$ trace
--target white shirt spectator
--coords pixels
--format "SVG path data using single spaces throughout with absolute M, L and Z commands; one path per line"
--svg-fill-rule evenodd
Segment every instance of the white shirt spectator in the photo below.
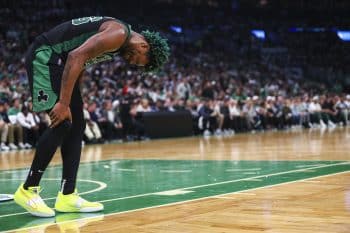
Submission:
M 115 117 L 115 112 L 111 110 L 107 111 L 107 118 L 109 119 L 106 119 L 110 122 L 114 123 Z
M 296 116 L 300 114 L 300 109 L 301 105 L 300 104 L 292 103 L 291 106 L 292 114 Z
M 35 122 L 39 122 L 40 120 L 38 116 L 35 116 L 35 120 L 33 114 L 29 112 L 26 117 L 22 112 L 19 112 L 17 115 L 17 120 L 21 126 L 29 129 L 36 126 L 38 124 Z
M 342 101 L 338 101 L 335 105 L 335 108 L 342 110 L 342 111 L 348 108 L 348 107 L 346 103 Z
M 9 119 L 11 124 L 17 124 L 18 123 L 18 119 L 17 115 L 9 115 Z
M 87 109 L 84 108 L 83 111 L 85 121 L 86 120 L 90 120 L 90 114 Z
M 345 104 L 346 104 L 348 109 L 350 109 L 350 95 L 347 95 L 346 97 Z
M 237 105 L 238 104 L 231 104 L 229 107 L 230 116 L 233 116 L 231 117 L 236 116 L 234 117 L 240 116 L 240 111 Z
M 322 109 L 320 104 L 316 102 L 312 102 L 309 104 L 309 108 L 308 109 L 310 113 L 320 112 Z
M 190 96 L 191 92 L 191 88 L 190 84 L 189 84 L 185 82 L 181 82 L 177 85 L 176 89 L 177 95 L 181 98 L 185 98 Z
M 160 100 L 159 96 L 160 97 L 157 92 L 156 92 L 152 90 L 148 92 L 148 96 L 154 101 L 152 102 L 156 102 L 159 98 Z
M 148 108 L 144 108 L 141 104 L 139 104 L 136 109 L 136 112 L 150 112 L 151 111 L 151 107 L 148 106 Z

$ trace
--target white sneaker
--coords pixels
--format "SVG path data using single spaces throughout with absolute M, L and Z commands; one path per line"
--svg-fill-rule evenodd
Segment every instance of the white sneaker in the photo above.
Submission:
M 6 146 L 6 145 L 3 141 L 0 146 L 0 149 L 3 151 L 9 151 L 10 149 L 10 147 Z
M 26 149 L 26 147 L 22 142 L 18 144 L 19 148 L 22 149 Z
M 17 190 L 15 194 L 14 195 L 14 201 L 19 205 L 29 212 L 31 214 L 35 216 L 42 217 L 51 217 L 55 216 L 55 214 L 54 210 L 48 207 L 39 195 L 42 189 L 39 186 L 35 187 L 28 187 L 28 190 L 23 189 L 23 183 Z
M 203 134 L 203 136 L 207 137 L 211 135 L 210 131 L 209 130 L 205 130 Z
M 222 130 L 221 129 L 217 129 L 215 132 L 216 137 L 217 136 L 221 136 L 222 134 Z
M 328 125 L 328 127 L 332 128 L 336 128 L 336 124 L 329 120 Z
M 26 149 L 31 149 L 32 147 L 32 145 L 28 143 L 25 143 L 24 145 Z
M 223 136 L 229 136 L 230 134 L 229 135 L 229 130 L 225 129 L 224 131 L 223 129 Z
M 231 136 L 235 134 L 235 131 L 232 129 L 229 130 L 229 135 Z
M 11 150 L 17 150 L 18 148 L 14 143 L 10 143 L 9 146 Z

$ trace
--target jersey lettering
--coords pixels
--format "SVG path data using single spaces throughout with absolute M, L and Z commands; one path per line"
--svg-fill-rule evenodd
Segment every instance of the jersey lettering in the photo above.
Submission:
M 103 19 L 103 17 L 97 16 L 93 16 L 89 17 L 86 17 L 74 19 L 72 19 L 72 24 L 76 26 L 79 25 L 91 22 L 99 21 Z
M 115 54 L 112 53 L 105 53 L 107 54 L 103 54 L 99 56 L 88 60 L 84 65 L 86 67 L 91 66 L 91 65 L 105 61 L 111 60 L 113 59 L 113 55 Z

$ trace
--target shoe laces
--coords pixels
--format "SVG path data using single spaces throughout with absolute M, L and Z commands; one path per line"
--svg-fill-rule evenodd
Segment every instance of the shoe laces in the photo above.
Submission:
M 36 186 L 32 187 L 28 187 L 28 190 L 37 195 L 33 197 L 29 200 L 28 200 L 27 204 L 31 206 L 33 208 L 37 208 L 41 205 L 45 203 L 43 202 L 42 198 L 39 195 L 40 191 L 41 193 L 43 189 L 39 186 Z
M 34 193 L 38 195 L 44 190 L 39 186 L 34 186 L 32 187 L 28 187 L 28 191 L 29 190 Z
M 77 190 L 76 188 L 73 194 L 75 196 L 76 196 L 78 202 L 81 203 L 86 202 L 86 200 L 81 197 L 80 196 L 77 191 Z

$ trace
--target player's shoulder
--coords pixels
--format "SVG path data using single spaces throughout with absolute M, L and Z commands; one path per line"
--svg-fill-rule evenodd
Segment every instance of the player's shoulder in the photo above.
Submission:
M 109 16 L 110 20 L 108 20 L 101 25 L 101 29 L 111 35 L 116 35 L 120 36 L 124 38 L 129 38 L 131 33 L 131 26 L 122 21 L 111 17 L 110 18 Z
M 130 26 L 122 21 L 116 19 L 111 17 L 108 18 L 111 20 L 107 20 L 102 24 L 100 29 L 109 31 L 113 32 L 118 31 L 120 31 L 118 32 L 126 35 L 130 33 Z
M 106 24 L 117 27 L 119 26 L 119 27 L 121 26 L 126 28 L 130 27 L 130 25 L 123 21 L 119 19 L 113 17 L 105 16 L 103 17 Z

